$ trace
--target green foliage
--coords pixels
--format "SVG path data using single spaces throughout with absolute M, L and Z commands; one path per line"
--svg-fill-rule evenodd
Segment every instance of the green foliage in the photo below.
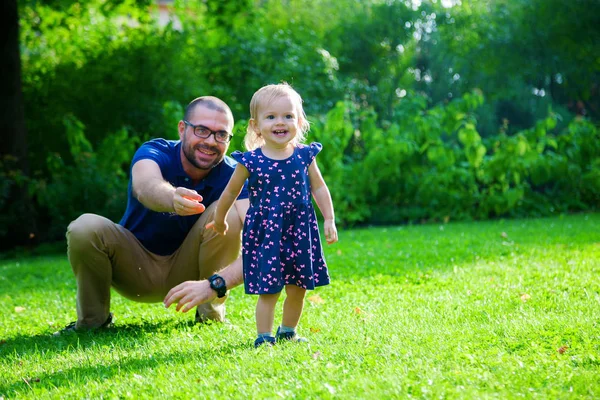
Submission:
M 314 121 L 311 127 L 309 141 L 317 141 L 323 144 L 325 150 L 323 156 L 319 156 L 318 162 L 335 204 L 336 212 L 336 218 L 341 222 L 355 222 L 363 220 L 370 214 L 364 198 L 359 190 L 349 190 L 347 178 L 354 166 L 350 160 L 345 156 L 345 151 L 351 144 L 353 137 L 354 129 L 350 121 L 346 103 L 338 102 L 334 108 L 327 113 L 324 121 Z
M 477 86 L 490 97 L 490 107 L 480 110 L 478 114 L 487 120 L 483 136 L 495 135 L 497 126 L 505 119 L 509 121 L 509 133 L 529 128 L 539 119 L 543 118 L 549 105 L 561 111 L 565 125 L 577 114 L 588 115 L 597 120 L 600 115 L 600 98 L 596 89 L 600 81 L 600 60 L 595 56 L 600 50 L 600 32 L 593 27 L 599 23 L 600 3 L 594 0 L 567 2 L 560 0 L 516 0 L 512 1 L 466 0 L 451 8 L 436 7 L 436 27 L 429 40 L 420 41 L 425 62 L 420 74 L 432 77 L 430 82 L 420 82 L 419 87 L 431 95 L 435 102 L 448 98 L 448 92 L 457 97 Z
M 574 120 L 564 132 L 555 137 L 550 133 L 556 126 L 556 115 L 552 113 L 533 128 L 510 135 L 503 133 L 484 141 L 477 130 L 475 112 L 485 102 L 480 92 L 475 91 L 447 104 L 428 109 L 423 98 L 417 95 L 408 95 L 394 110 L 394 119 L 381 127 L 376 115 L 372 110 L 356 110 L 348 103 L 339 103 L 326 117 L 324 124 L 313 124 L 313 138 L 324 143 L 325 149 L 319 161 L 333 196 L 339 220 L 345 224 L 414 222 L 424 220 L 483 219 L 507 216 L 548 215 L 557 212 L 588 210 L 597 206 L 598 192 L 598 168 L 600 133 L 596 126 L 585 120 Z
M 22 223 L 22 217 L 26 210 L 23 204 L 10 198 L 12 193 L 16 190 L 23 190 L 26 192 L 31 180 L 31 178 L 24 173 L 18 164 L 18 160 L 13 156 L 9 155 L 5 155 L 0 158 L 0 211 L 0 238 L 7 237 L 11 234 L 10 227 L 16 226 L 18 223 Z
M 67 164 L 58 153 L 50 153 L 47 158 L 50 175 L 48 179 L 36 181 L 34 194 L 37 202 L 48 211 L 49 226 L 48 237 L 57 237 L 64 234 L 69 223 L 80 215 L 87 212 L 97 213 L 115 221 L 119 220 L 126 206 L 127 177 L 124 171 L 128 165 L 138 143 L 138 138 L 131 138 L 127 129 L 123 128 L 118 131 L 106 136 L 95 151 L 86 137 L 84 125 L 70 114 L 64 120 L 66 132 L 73 164 Z
M 46 174 L 45 158 L 48 152 L 57 153 L 69 163 L 70 153 L 63 122 L 70 113 L 86 126 L 86 135 L 91 145 L 96 146 L 110 133 L 127 125 L 134 136 L 145 136 L 149 130 L 162 125 L 161 107 L 167 101 L 177 99 L 175 93 L 179 91 L 191 98 L 182 81 L 178 83 L 163 78 L 172 70 L 169 60 L 179 49 L 169 28 L 156 33 L 157 26 L 145 9 L 139 7 L 132 1 L 124 1 L 114 6 L 105 1 L 94 0 L 84 4 L 74 3 L 68 7 L 56 10 L 40 4 L 22 8 L 23 76 L 23 85 L 32 170 Z M 151 132 L 159 137 L 164 132 Z
M 253 92 L 266 83 L 288 81 L 302 94 L 312 123 L 311 139 L 323 142 L 325 150 L 318 159 L 335 201 L 337 218 L 345 224 L 377 223 L 517 216 L 592 209 L 598 205 L 598 135 L 597 120 L 598 54 L 597 5 L 591 0 L 573 2 L 522 0 L 511 2 L 465 1 L 448 8 L 438 2 L 392 2 L 348 0 L 174 1 L 173 23 L 159 27 L 151 0 L 91 0 L 85 3 L 51 0 L 19 2 L 24 93 L 32 176 L 11 175 L 10 160 L 3 160 L 0 207 L 4 219 L 19 214 L 5 197 L 9 187 L 29 187 L 37 195 L 40 227 L 49 239 L 62 239 L 64 226 L 79 211 L 104 213 L 115 220 L 124 206 L 122 189 L 132 151 L 114 154 L 104 148 L 155 137 L 177 138 L 177 125 L 185 104 L 199 95 L 214 94 L 229 103 L 237 120 L 231 150 L 241 149 L 250 100 Z M 588 112 L 591 120 L 573 120 L 574 113 Z

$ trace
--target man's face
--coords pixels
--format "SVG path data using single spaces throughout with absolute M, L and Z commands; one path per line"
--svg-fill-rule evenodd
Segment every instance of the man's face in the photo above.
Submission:
M 197 169 L 204 170 L 210 170 L 221 162 L 229 146 L 229 143 L 221 143 L 215 140 L 215 135 L 210 135 L 206 138 L 201 138 L 196 136 L 192 127 L 187 125 L 182 121 L 179 124 L 179 133 L 185 158 L 191 165 Z M 233 128 L 233 123 L 226 113 L 210 109 L 201 105 L 197 105 L 194 110 L 188 121 L 192 125 L 204 127 L 216 132 L 221 131 L 231 132 Z

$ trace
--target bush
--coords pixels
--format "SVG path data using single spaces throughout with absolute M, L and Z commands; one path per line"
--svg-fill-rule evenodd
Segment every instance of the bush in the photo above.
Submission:
M 35 197 L 40 209 L 47 211 L 47 238 L 57 239 L 63 236 L 69 223 L 83 213 L 90 212 L 102 215 L 116 222 L 120 219 L 126 207 L 127 197 L 127 176 L 125 172 L 138 143 L 139 139 L 129 137 L 129 131 L 124 128 L 107 136 L 95 152 L 85 135 L 85 126 L 71 114 L 64 119 L 70 152 L 74 163 L 68 165 L 58 153 L 48 154 L 47 161 L 50 174 L 48 179 L 33 181 Z
M 361 110 L 341 101 L 319 124 L 313 124 L 311 139 L 323 142 L 325 149 L 319 161 L 336 206 L 336 213 L 341 223 L 398 223 L 428 220 L 447 221 L 451 219 L 480 219 L 534 215 L 548 215 L 552 213 L 595 209 L 599 195 L 600 133 L 592 123 L 581 119 L 572 122 L 564 132 L 555 137 L 550 132 L 556 127 L 556 115 L 552 113 L 533 128 L 510 136 L 503 133 L 484 141 L 479 135 L 474 114 L 484 102 L 481 92 L 473 92 L 447 104 L 427 109 L 424 98 L 413 94 L 397 105 L 394 120 L 382 124 L 372 109 Z

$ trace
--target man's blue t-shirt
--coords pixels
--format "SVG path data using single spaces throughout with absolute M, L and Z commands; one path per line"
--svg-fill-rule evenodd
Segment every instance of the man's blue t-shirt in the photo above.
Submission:
M 234 171 L 238 162 L 227 156 L 224 157 L 223 161 L 213 168 L 207 176 L 195 185 L 190 177 L 184 172 L 180 156 L 181 141 L 154 139 L 143 144 L 134 155 L 131 166 L 143 159 L 151 159 L 159 165 L 163 178 L 175 187 L 183 187 L 195 190 L 203 197 L 202 203 L 207 207 L 218 200 Z M 199 218 L 200 214 L 185 217 L 166 212 L 155 212 L 147 208 L 139 202 L 132 192 L 132 183 L 130 178 L 128 188 L 128 201 L 126 211 L 119 224 L 131 231 L 147 250 L 159 255 L 169 255 L 174 253 L 180 246 L 193 226 Z M 248 198 L 247 185 L 245 184 L 238 199 Z

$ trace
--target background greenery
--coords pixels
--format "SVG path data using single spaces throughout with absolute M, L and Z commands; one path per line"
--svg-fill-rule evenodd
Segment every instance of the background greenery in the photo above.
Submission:
M 340 224 L 397 223 L 549 215 L 561 212 L 597 209 L 600 200 L 600 56 L 600 6 L 596 0 L 503 0 L 423 1 L 290 0 L 177 1 L 173 5 L 174 24 L 159 26 L 153 1 L 113 0 L 68 1 L 64 0 L 23 0 L 19 2 L 21 52 L 30 174 L 20 173 L 11 157 L 0 159 L 0 242 L 3 250 L 23 241 L 11 234 L 11 227 L 21 223 L 21 207 L 9 195 L 15 187 L 26 187 L 35 204 L 36 238 L 42 242 L 62 239 L 68 222 L 84 212 L 95 212 L 117 221 L 124 210 L 129 161 L 137 145 L 152 137 L 176 138 L 176 125 L 186 104 L 198 95 L 213 94 L 226 100 L 235 112 L 238 133 L 230 150 L 240 149 L 250 96 L 262 84 L 289 81 L 304 97 L 306 109 L 313 123 L 310 140 L 320 140 L 326 147 L 319 159 L 333 196 Z

